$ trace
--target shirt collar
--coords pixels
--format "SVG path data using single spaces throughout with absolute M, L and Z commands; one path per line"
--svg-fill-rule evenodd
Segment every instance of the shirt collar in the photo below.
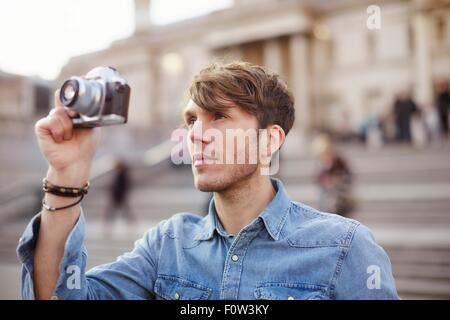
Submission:
M 288 195 L 281 181 L 275 178 L 271 178 L 271 182 L 276 190 L 276 194 L 275 196 L 268 205 L 260 214 L 257 219 L 262 219 L 262 220 L 267 231 L 274 240 L 278 240 L 281 231 L 284 225 L 291 203 Z M 214 202 L 214 198 L 210 198 L 208 215 L 204 219 L 204 226 L 196 237 L 197 240 L 208 240 L 212 238 L 215 229 L 220 234 L 226 235 L 225 229 L 220 228 Z

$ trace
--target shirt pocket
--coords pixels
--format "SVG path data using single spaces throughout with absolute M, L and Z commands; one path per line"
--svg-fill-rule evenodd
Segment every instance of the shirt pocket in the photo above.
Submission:
M 189 280 L 174 276 L 159 275 L 155 283 L 154 291 L 158 299 L 173 300 L 206 300 L 211 296 L 212 289 Z
M 324 295 L 326 288 L 322 286 L 304 283 L 296 283 L 272 282 L 270 283 L 263 283 L 257 286 L 255 290 L 255 298 L 265 300 L 305 300 L 322 299 Z

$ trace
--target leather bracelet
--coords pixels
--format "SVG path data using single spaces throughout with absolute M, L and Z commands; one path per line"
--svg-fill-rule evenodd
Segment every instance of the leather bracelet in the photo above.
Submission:
M 66 187 L 58 186 L 51 183 L 45 178 L 43 180 L 43 185 L 42 190 L 47 193 L 53 194 L 58 196 L 69 197 L 78 197 L 87 194 L 90 185 L 88 181 L 82 188 Z
M 47 210 L 53 212 L 59 210 L 61 210 L 69 208 L 74 206 L 80 203 L 82 200 L 84 196 L 84 194 L 82 194 L 80 198 L 80 199 L 73 203 L 62 207 L 56 208 L 58 207 L 53 207 L 49 205 L 45 202 L 45 199 L 42 200 L 42 206 Z

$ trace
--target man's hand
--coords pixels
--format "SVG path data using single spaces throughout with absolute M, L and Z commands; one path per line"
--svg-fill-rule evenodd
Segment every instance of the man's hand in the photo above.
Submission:
M 71 118 L 77 114 L 62 105 L 59 99 L 59 90 L 55 92 L 55 108 L 51 110 L 48 116 L 39 120 L 35 126 L 35 132 L 41 152 L 49 164 L 49 171 L 47 177 L 51 183 L 59 185 L 74 187 L 80 187 L 88 180 L 90 169 L 95 152 L 98 139 L 98 132 L 99 128 L 78 128 L 74 129 Z

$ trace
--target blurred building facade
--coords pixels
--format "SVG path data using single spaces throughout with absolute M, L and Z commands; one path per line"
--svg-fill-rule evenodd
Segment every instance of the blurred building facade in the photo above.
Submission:
M 28 123 L 37 116 L 40 116 L 47 113 L 50 104 L 51 86 L 51 82 L 35 77 L 27 77 L 15 74 L 7 73 L 0 70 L 0 117 L 1 127 L 0 132 L 14 134 L 20 133 L 19 125 Z
M 295 95 L 297 112 L 296 128 L 303 132 L 322 127 L 339 132 L 354 132 L 365 118 L 382 115 L 390 108 L 394 95 L 400 91 L 411 90 L 420 106 L 433 104 L 433 87 L 437 82 L 450 80 L 450 2 L 446 0 L 381 0 L 376 2 L 381 10 L 381 29 L 370 30 L 366 24 L 369 15 L 366 10 L 373 1 L 337 0 L 333 1 L 293 0 L 236 0 L 233 6 L 207 15 L 163 26 L 153 25 L 149 17 L 150 0 L 135 0 L 135 32 L 131 37 L 114 42 L 108 49 L 72 58 L 62 71 L 56 83 L 74 74 L 81 74 L 98 65 L 114 65 L 129 81 L 132 88 L 131 107 L 129 117 L 130 125 L 137 128 L 147 128 L 153 126 L 173 126 L 179 122 L 178 115 L 191 77 L 203 66 L 217 58 L 227 61 L 239 59 L 263 65 L 281 74 Z

